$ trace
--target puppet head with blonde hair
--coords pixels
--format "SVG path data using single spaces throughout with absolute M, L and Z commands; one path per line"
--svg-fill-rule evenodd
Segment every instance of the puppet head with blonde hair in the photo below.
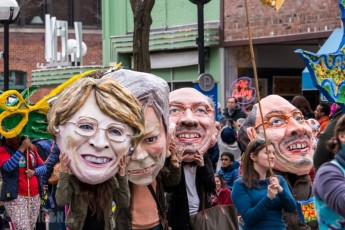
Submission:
M 54 137 L 62 153 L 67 154 L 70 159 L 70 168 L 73 174 L 81 181 L 88 184 L 99 184 L 109 179 L 115 175 L 118 170 L 118 165 L 121 158 L 136 147 L 144 130 L 144 123 L 143 116 L 139 102 L 130 92 L 116 81 L 112 79 L 97 79 L 93 77 L 87 76 L 80 79 L 61 92 L 53 103 L 48 113 L 48 130 Z

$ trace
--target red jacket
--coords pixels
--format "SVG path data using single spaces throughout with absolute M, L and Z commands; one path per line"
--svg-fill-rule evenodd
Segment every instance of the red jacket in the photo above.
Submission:
M 328 123 L 330 118 L 328 117 L 330 116 L 324 115 L 326 116 L 322 116 L 318 121 L 320 125 L 320 130 L 318 134 L 317 133 L 317 137 L 318 139 L 320 135 L 326 127 Z
M 233 203 L 231 199 L 231 190 L 226 187 L 225 188 L 221 188 L 218 193 L 219 200 L 218 204 L 223 205 L 233 204 Z

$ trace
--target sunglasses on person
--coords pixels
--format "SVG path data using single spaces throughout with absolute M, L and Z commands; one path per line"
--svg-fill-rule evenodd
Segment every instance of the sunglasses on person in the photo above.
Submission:
M 224 161 L 229 161 L 231 159 L 226 158 L 222 158 L 219 160 Z

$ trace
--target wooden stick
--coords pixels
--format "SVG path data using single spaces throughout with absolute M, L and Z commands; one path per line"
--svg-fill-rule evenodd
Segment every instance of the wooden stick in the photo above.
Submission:
M 31 210 L 30 205 L 30 178 L 27 177 L 28 191 L 28 200 L 27 205 L 28 203 L 28 215 L 30 219 L 30 214 Z M 29 170 L 30 158 L 29 156 L 30 152 L 30 148 L 27 148 L 26 154 L 27 170 Z M 26 85 L 27 87 L 27 91 L 28 95 L 27 100 L 28 105 L 30 105 L 30 98 L 29 83 L 28 81 Z M 30 138 L 28 137 L 27 137 L 25 138 Z
M 246 18 L 246 22 L 248 31 L 249 43 L 251 58 L 251 63 L 252 61 L 254 75 L 255 85 L 257 93 L 258 103 L 260 114 L 262 125 L 264 122 L 261 105 L 260 100 L 260 93 L 258 85 L 258 80 L 256 64 L 255 60 L 255 56 L 253 46 L 251 30 L 249 18 L 248 1 L 249 0 L 245 0 Z M 273 174 L 274 176 L 272 169 L 269 158 L 268 157 L 269 170 L 272 176 Z M 262 126 L 263 128 L 264 136 L 265 140 L 267 139 L 266 135 L 266 131 L 264 125 Z M 268 156 L 268 147 L 266 143 L 266 153 Z
M 28 200 L 27 204 L 28 206 L 28 213 L 30 217 L 30 210 L 31 212 L 30 207 L 30 178 L 27 177 L 28 194 Z M 26 167 L 27 165 L 26 169 L 29 170 L 29 150 L 30 152 L 29 148 L 27 148 L 26 153 L 26 160 L 27 164 Z

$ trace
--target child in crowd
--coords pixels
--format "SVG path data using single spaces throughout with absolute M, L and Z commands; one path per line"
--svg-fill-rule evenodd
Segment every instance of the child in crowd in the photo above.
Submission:
M 212 194 L 211 195 L 212 206 L 233 204 L 232 203 L 231 198 L 231 190 L 229 189 L 228 188 L 223 177 L 218 174 L 215 174 L 216 191 Z

